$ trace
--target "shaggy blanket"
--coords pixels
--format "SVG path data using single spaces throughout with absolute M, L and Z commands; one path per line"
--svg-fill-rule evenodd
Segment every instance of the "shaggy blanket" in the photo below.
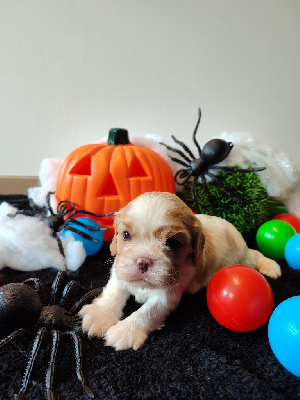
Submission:
M 197 295 L 184 295 L 179 306 L 167 319 L 163 329 L 153 332 L 142 348 L 137 351 L 131 350 L 117 352 L 109 347 L 105 347 L 102 340 L 94 338 L 90 339 L 82 333 L 82 352 L 83 372 L 86 383 L 93 392 L 95 399 L 145 400 L 156 399 L 293 399 L 300 399 L 300 380 L 283 368 L 274 355 L 269 345 L 267 330 L 267 323 L 257 330 L 247 333 L 237 333 L 220 326 L 211 315 L 208 309 L 206 299 L 206 290 L 201 290 Z M 25 368 L 31 353 L 36 331 L 29 331 L 0 348 L 0 399 L 14 399 L 21 387 Z M 67 336 L 62 336 L 58 348 L 54 374 L 53 387 L 56 399 L 88 399 L 76 375 L 74 350 L 71 339 Z M 77 272 L 69 274 L 69 279 L 79 280 L 81 287 L 70 303 L 75 302 L 85 293 L 91 289 L 104 286 L 107 281 L 111 262 L 108 243 L 105 243 L 98 254 L 88 258 Z M 46 333 L 31 374 L 26 399 L 45 399 L 45 375 L 50 358 L 51 348 L 51 335 Z M 285 261 L 281 261 L 283 276 L 277 280 L 268 279 L 274 293 L 274 307 L 291 296 L 300 295 L 300 272 L 290 269 Z M 22 272 L 5 268 L 0 273 L 0 284 L 4 285 L 11 282 L 21 282 L 30 277 L 39 278 L 49 289 L 58 272 L 54 268 L 33 272 Z M 0 196 L 0 201 L 7 201 L 22 209 L 30 207 L 26 196 Z M 129 314 L 138 307 L 131 298 L 126 307 L 125 313 Z M 0 336 L 1 340 L 7 334 L 2 331 Z

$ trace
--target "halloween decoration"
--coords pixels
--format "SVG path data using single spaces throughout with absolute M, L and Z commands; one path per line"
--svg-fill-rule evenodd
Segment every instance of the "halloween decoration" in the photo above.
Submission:
M 57 200 L 68 199 L 74 203 L 76 209 L 84 209 L 94 213 L 106 214 L 118 210 L 140 194 L 149 191 L 162 191 L 175 192 L 175 183 L 170 166 L 159 154 L 148 148 L 131 144 L 129 140 L 127 130 L 121 129 L 110 129 L 107 143 L 90 144 L 82 146 L 74 150 L 64 161 L 59 170 L 56 188 Z M 113 220 L 99 218 L 100 224 L 109 228 L 104 233 L 104 240 L 111 240 L 113 236 Z
M 272 290 L 268 282 L 264 276 L 254 269 L 244 265 L 231 265 L 223 268 L 216 272 L 210 281 L 207 290 L 207 302 L 209 310 L 215 319 L 222 325 L 227 328 L 237 332 L 247 332 L 257 329 L 267 321 L 271 314 L 273 307 L 273 295 Z
M 215 214 L 215 206 L 207 184 L 206 176 L 218 185 L 224 188 L 239 202 L 243 199 L 240 194 L 233 192 L 220 176 L 212 173 L 211 170 L 221 170 L 225 171 L 246 173 L 262 171 L 266 168 L 264 167 L 242 169 L 238 167 L 233 167 L 217 165 L 227 157 L 233 148 L 233 144 L 220 139 L 213 139 L 209 141 L 201 148 L 196 139 L 196 135 L 201 119 L 201 110 L 199 107 L 198 114 L 198 119 L 192 137 L 198 151 L 199 158 L 196 158 L 189 148 L 185 144 L 174 137 L 173 135 L 171 136 L 175 143 L 179 145 L 185 152 L 162 143 L 161 144 L 167 147 L 168 150 L 172 151 L 180 156 L 180 159 L 175 157 L 170 156 L 171 160 L 183 166 L 175 175 L 175 180 L 178 185 L 182 186 L 190 180 L 190 178 L 193 178 L 193 182 L 191 186 L 191 190 L 193 201 L 193 205 L 197 213 L 201 213 L 197 201 L 196 189 L 196 185 L 199 178 L 211 206 L 212 213 Z
M 80 220 L 73 218 L 76 214 L 89 215 L 95 217 L 103 217 L 112 215 L 113 213 L 102 215 L 95 214 L 91 212 L 83 210 L 75 210 L 75 205 L 73 202 L 65 200 L 60 201 L 57 206 L 57 214 L 54 213 L 50 203 L 50 196 L 55 192 L 49 192 L 46 198 L 47 210 L 51 213 L 47 217 L 46 211 L 37 205 L 32 201 L 30 202 L 31 210 L 20 210 L 13 214 L 8 214 L 9 217 L 14 218 L 16 215 L 21 214 L 28 216 L 32 216 L 41 215 L 44 219 L 45 222 L 51 230 L 58 243 L 59 250 L 63 257 L 65 257 L 64 251 L 60 237 L 58 236 L 58 232 L 62 231 L 65 228 L 81 236 L 85 239 L 95 243 L 100 241 L 87 233 L 86 230 L 95 231 L 103 230 L 107 229 L 99 226 L 90 225 L 84 223 Z M 76 228 L 76 226 L 85 228 L 85 231 Z
M 270 219 L 270 213 L 271 213 L 275 202 L 273 198 L 269 196 L 265 188 L 262 184 L 259 177 L 256 173 L 245 173 L 225 171 L 220 171 L 219 176 L 232 191 L 243 196 L 242 201 L 237 201 L 226 188 L 220 186 L 214 182 L 208 182 L 207 184 L 209 191 L 214 203 L 215 211 L 215 215 L 227 220 L 237 228 L 245 238 L 255 235 L 258 228 L 263 224 Z M 211 205 L 204 189 L 200 183 L 197 183 L 195 189 L 198 207 L 201 214 L 205 214 L 212 215 Z M 191 208 L 193 208 L 193 200 L 191 192 L 192 182 L 187 182 L 183 187 L 181 195 L 183 201 Z
M 267 257 L 277 260 L 284 259 L 285 257 L 285 249 L 286 245 L 291 238 L 297 233 L 294 227 L 285 221 L 273 219 L 262 224 L 257 231 L 256 236 L 256 242 L 259 250 Z
M 300 378 L 300 364 L 299 360 L 300 346 L 300 337 L 299 333 L 300 329 L 300 316 L 299 312 L 300 304 L 300 296 L 294 296 L 287 299 L 278 305 L 272 314 L 269 321 L 268 332 L 269 341 L 271 348 L 279 362 L 290 372 L 299 378 Z
M 297 233 L 299 233 L 300 231 L 300 218 L 295 215 L 288 213 L 282 213 L 274 216 L 272 219 L 276 220 L 280 220 L 284 221 L 288 223 L 294 227 Z
M 62 241 L 65 257 L 61 254 L 56 240 L 49 226 L 45 224 L 39 213 L 36 217 L 25 216 L 31 213 L 30 205 L 26 206 L 22 211 L 6 202 L 0 203 L 0 270 L 8 266 L 8 267 L 22 271 L 28 271 L 41 270 L 47 268 L 55 268 L 58 270 L 66 270 L 75 271 L 81 266 L 86 258 L 86 254 L 81 242 L 77 241 L 70 235 Z M 14 218 L 8 217 L 9 214 L 14 215 Z
M 87 217 L 80 217 L 74 220 L 76 222 L 80 222 L 84 225 L 77 225 L 76 231 L 69 229 L 74 224 L 71 220 L 66 227 L 62 232 L 62 237 L 65 237 L 70 234 L 73 236 L 76 241 L 81 241 L 85 250 L 87 257 L 96 254 L 100 249 L 103 243 L 103 231 L 97 221 Z M 84 237 L 81 233 L 81 231 L 86 233 L 89 237 L 91 236 L 93 240 L 89 238 Z M 91 226 L 97 228 L 91 232 L 89 232 Z M 80 231 L 80 233 L 76 232 Z
M 8 345 L 21 335 L 28 335 L 36 333 L 25 371 L 20 389 L 16 397 L 19 400 L 24 399 L 28 391 L 34 365 L 41 350 L 44 337 L 49 333 L 52 338 L 51 351 L 45 379 L 45 392 L 47 400 L 54 400 L 53 384 L 55 368 L 55 363 L 61 336 L 66 335 L 70 337 L 73 343 L 77 378 L 80 382 L 85 393 L 90 398 L 95 398 L 90 388 L 86 385 L 82 370 L 81 331 L 79 322 L 76 314 L 86 301 L 91 301 L 95 296 L 99 295 L 100 289 L 94 289 L 87 293 L 69 309 L 70 298 L 78 287 L 79 282 L 72 280 L 64 284 L 67 276 L 65 272 L 61 271 L 57 273 L 44 306 L 41 302 L 45 296 L 45 289 L 42 283 L 39 279 L 35 278 L 28 279 L 22 283 L 13 283 L 0 287 L 0 324 L 1 330 L 9 331 L 9 335 L 0 341 L 0 349 Z M 16 329 L 12 333 L 11 329 Z
M 285 247 L 285 259 L 288 264 L 291 268 L 300 270 L 300 233 L 296 233 L 298 234 L 293 235 L 288 241 Z

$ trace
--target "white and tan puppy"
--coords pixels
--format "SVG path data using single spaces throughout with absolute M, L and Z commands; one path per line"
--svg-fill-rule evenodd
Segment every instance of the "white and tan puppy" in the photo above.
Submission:
M 169 193 L 149 192 L 139 196 L 118 212 L 115 218 L 115 235 L 110 247 L 112 255 L 115 255 L 110 278 L 101 296 L 95 299 L 92 304 L 84 306 L 80 312 L 83 330 L 90 336 L 104 337 L 107 345 L 119 350 L 141 347 L 151 332 L 162 327 L 166 316 L 176 308 L 184 292 L 194 293 L 206 285 L 217 270 L 227 265 L 242 264 L 255 268 L 263 274 L 276 278 L 281 275 L 280 267 L 276 262 L 265 257 L 258 251 L 249 249 L 241 235 L 233 225 L 222 219 L 205 215 L 195 215 L 177 196 Z M 123 307 L 131 294 L 135 296 L 136 301 L 143 304 L 140 308 L 125 319 L 121 320 Z

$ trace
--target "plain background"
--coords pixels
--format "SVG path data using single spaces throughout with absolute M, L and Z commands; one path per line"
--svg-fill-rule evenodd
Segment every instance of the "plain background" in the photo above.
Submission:
M 300 0 L 74 0 L 0 0 L 0 175 L 37 175 L 43 158 L 63 158 L 79 145 L 94 142 L 106 135 L 110 127 L 126 127 L 132 136 L 142 136 L 148 133 L 157 133 L 167 142 L 172 134 L 182 140 L 190 139 L 197 117 L 197 109 L 201 105 L 203 115 L 198 137 L 201 146 L 210 138 L 218 136 L 223 132 L 247 132 L 253 136 L 286 153 L 298 164 L 300 116 Z

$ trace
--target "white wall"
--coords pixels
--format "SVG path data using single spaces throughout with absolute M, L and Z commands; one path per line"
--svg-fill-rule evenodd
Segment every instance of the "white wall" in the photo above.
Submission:
M 107 133 L 110 127 L 121 126 L 127 128 L 133 136 L 156 133 L 168 140 L 172 134 L 181 139 L 190 138 L 197 118 L 197 107 L 201 106 L 203 115 L 198 138 L 202 145 L 210 138 L 224 131 L 246 132 L 287 153 L 298 163 L 300 116 L 300 0 L 39 0 L 0 0 L 0 175 L 37 175 L 41 160 L 48 157 L 63 158 L 77 146 L 96 141 Z

